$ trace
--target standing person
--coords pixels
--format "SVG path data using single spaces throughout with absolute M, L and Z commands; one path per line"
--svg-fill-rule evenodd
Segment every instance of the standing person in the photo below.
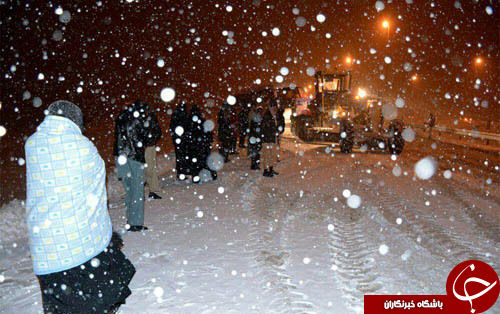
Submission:
M 147 106 L 139 101 L 136 102 L 126 107 L 117 117 L 115 123 L 115 131 L 114 154 L 116 158 L 116 163 L 118 178 L 122 180 L 126 191 L 127 223 L 130 226 L 129 231 L 138 231 L 147 230 L 148 228 L 144 226 L 144 179 L 145 157 L 145 147 L 148 143 L 147 132 L 145 125 L 146 120 L 149 114 L 149 110 Z
M 153 110 L 152 111 L 148 103 L 147 105 L 146 103 L 149 113 L 145 124 L 147 132 L 147 146 L 145 150 L 145 158 L 147 167 L 145 168 L 146 182 L 149 187 L 149 198 L 156 199 L 163 199 L 158 194 L 160 190 L 158 179 L 158 174 L 156 158 L 156 144 L 160 139 L 162 135 L 162 131 L 160 126 L 156 115 Z
M 189 115 L 185 103 L 181 103 L 175 109 L 170 122 L 170 129 L 175 151 L 176 161 L 176 176 L 178 180 L 184 180 L 190 173 L 190 169 L 189 144 L 190 124 Z
M 204 119 L 197 105 L 192 105 L 189 115 L 190 129 L 191 130 L 190 134 L 191 136 L 188 150 L 192 153 L 191 159 L 190 172 L 192 175 L 192 183 L 200 183 L 200 172 L 203 168 L 203 158 L 204 152 L 203 152 L 205 144 L 204 141 L 203 127 Z
M 135 268 L 121 251 L 122 243 L 118 236 L 112 233 L 112 226 L 107 207 L 106 174 L 104 162 L 92 142 L 82 134 L 83 126 L 83 116 L 79 107 L 70 102 L 62 100 L 51 104 L 48 109 L 48 114 L 33 135 L 26 142 L 27 195 L 26 204 L 29 242 L 34 271 L 39 281 L 44 313 L 115 313 L 131 293 L 128 286 L 135 272 Z
M 433 128 L 435 125 L 436 120 L 433 114 L 431 112 L 428 120 L 427 123 L 427 125 L 429 129 L 429 139 L 433 138 L 432 137 L 432 132 Z
M 276 162 L 276 149 L 275 147 L 277 139 L 278 129 L 276 119 L 276 115 L 277 111 L 275 103 L 271 103 L 269 107 L 265 113 L 262 122 L 262 128 L 263 150 L 263 162 L 264 170 L 263 175 L 267 177 L 271 177 L 280 174 L 274 171 L 274 166 Z
M 205 169 L 209 170 L 212 180 L 216 180 L 217 178 L 217 171 L 213 169 L 214 167 L 210 167 L 209 162 L 208 164 L 210 154 L 212 153 L 214 138 L 213 136 L 214 124 L 212 121 L 205 121 L 203 124 L 204 137 L 203 160 L 203 164 Z
M 229 162 L 229 156 L 231 149 L 231 144 L 233 133 L 231 126 L 231 116 L 229 106 L 227 103 L 223 103 L 222 107 L 218 115 L 218 136 L 220 144 L 220 150 L 224 158 L 225 163 Z
M 241 148 L 245 148 L 245 140 L 248 133 L 249 123 L 248 117 L 249 113 L 246 104 L 244 104 L 241 109 L 238 115 L 239 140 L 239 147 Z
M 262 146 L 262 128 L 261 130 L 262 122 L 262 108 L 260 107 L 256 108 L 255 104 L 253 104 L 249 113 L 249 129 L 248 148 L 247 152 L 251 159 L 251 170 L 256 170 L 260 169 L 259 165 Z
M 230 154 L 238 154 L 237 149 L 237 143 L 239 135 L 238 116 L 236 113 L 235 107 L 234 106 L 228 110 L 230 110 L 230 119 L 231 137 Z
M 205 119 L 198 106 L 194 105 L 191 109 L 190 114 L 192 137 L 190 150 L 194 153 L 192 161 L 192 166 L 193 182 L 197 183 L 202 181 L 201 180 L 200 172 L 204 169 L 209 170 L 213 181 L 218 177 L 216 171 L 210 169 L 207 164 L 207 159 L 211 152 L 213 139 L 212 130 L 209 130 Z
M 276 118 L 277 125 L 278 131 L 277 138 L 276 153 L 277 157 L 275 161 L 280 162 L 280 153 L 281 137 L 285 130 L 285 128 L 284 107 L 280 106 L 277 111 Z

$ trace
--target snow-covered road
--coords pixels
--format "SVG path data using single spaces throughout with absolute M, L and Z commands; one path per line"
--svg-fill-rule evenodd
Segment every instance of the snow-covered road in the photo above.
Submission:
M 457 263 L 470 259 L 479 259 L 491 264 L 499 272 L 500 250 L 500 210 L 498 166 L 498 154 L 481 152 L 423 140 L 407 145 L 407 150 L 395 160 L 385 153 L 358 152 L 345 156 L 325 143 L 307 144 L 288 139 L 283 142 L 282 160 L 277 169 L 281 175 L 271 179 L 263 177 L 260 172 L 251 171 L 245 153 L 233 158 L 233 162 L 226 164 L 217 181 L 199 185 L 174 182 L 171 159 L 161 159 L 163 200 L 148 201 L 146 205 L 146 225 L 151 229 L 143 233 L 128 233 L 123 230 L 125 224 L 123 190 L 114 176 L 110 176 L 109 189 L 111 214 L 115 229 L 124 233 L 125 252 L 138 269 L 131 285 L 133 293 L 119 313 L 344 313 L 363 312 L 363 294 L 445 294 L 445 282 L 450 271 Z M 27 247 L 21 202 L 13 202 L 2 209 L 2 225 L 0 245 L 0 313 L 41 313 L 39 285 L 32 272 Z M 414 179 L 414 164 L 429 154 L 438 160 L 439 169 L 430 180 Z M 345 197 L 346 190 L 361 198 L 361 206 L 350 208 Z M 499 303 L 488 313 L 500 313 Z M 451 170 L 451 177 L 445 178 L 445 170 Z

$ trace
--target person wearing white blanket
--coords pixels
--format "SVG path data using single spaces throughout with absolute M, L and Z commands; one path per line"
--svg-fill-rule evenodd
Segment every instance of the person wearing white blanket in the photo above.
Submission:
M 40 282 L 45 313 L 109 312 L 119 304 L 123 303 L 130 292 L 127 286 L 135 271 L 132 265 L 123 255 L 112 239 L 112 226 L 107 207 L 106 175 L 105 164 L 92 142 L 82 134 L 83 124 L 83 116 L 79 107 L 69 101 L 56 101 L 49 106 L 48 114 L 32 136 L 27 141 L 25 145 L 27 173 L 27 195 L 26 206 L 30 248 L 34 271 Z M 79 279 L 86 263 L 97 265 L 92 272 L 95 280 L 86 282 Z M 119 281 L 116 285 L 119 289 L 105 287 L 110 279 Z M 127 274 L 108 270 L 116 267 L 127 269 Z M 97 290 L 109 290 L 98 301 Z

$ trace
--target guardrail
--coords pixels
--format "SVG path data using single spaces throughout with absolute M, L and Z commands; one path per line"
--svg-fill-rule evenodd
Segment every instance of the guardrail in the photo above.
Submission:
M 444 127 L 437 126 L 434 129 L 441 132 L 453 133 L 454 134 L 465 136 L 482 139 L 500 141 L 500 134 L 491 133 L 472 130 L 460 129 L 451 129 Z
M 478 131 L 474 130 L 460 129 L 454 129 L 441 126 L 434 126 L 433 130 L 438 132 L 454 134 L 457 135 L 470 137 L 478 139 L 491 140 L 500 142 L 500 134 L 485 132 Z M 409 125 L 413 128 L 418 128 L 424 130 L 428 130 L 428 126 L 414 125 Z

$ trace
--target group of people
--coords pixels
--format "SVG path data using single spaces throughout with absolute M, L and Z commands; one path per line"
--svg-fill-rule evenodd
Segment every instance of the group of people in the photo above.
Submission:
M 284 111 L 283 107 L 278 108 L 277 102 L 273 98 L 265 100 L 260 104 L 252 103 L 247 106 L 243 104 L 238 115 L 238 119 L 233 119 L 236 115 L 234 110 L 226 103 L 224 103 L 218 115 L 218 133 L 220 145 L 220 150 L 225 162 L 229 162 L 229 155 L 236 154 L 236 143 L 239 139 L 239 147 L 243 148 L 247 147 L 247 154 L 250 158 L 251 162 L 250 169 L 255 170 L 261 169 L 261 163 L 263 170 L 263 175 L 267 177 L 272 177 L 278 174 L 274 168 L 279 159 L 279 153 L 280 137 L 284 133 L 285 127 Z
M 44 120 L 25 144 L 27 175 L 27 195 L 26 206 L 30 248 L 34 270 L 41 288 L 44 313 L 115 313 L 131 293 L 128 286 L 135 273 L 135 268 L 122 252 L 123 242 L 118 234 L 113 232 L 107 205 L 106 176 L 105 164 L 92 142 L 82 134 L 84 127 L 83 114 L 78 106 L 62 99 L 51 104 Z M 127 231 L 140 231 L 148 229 L 144 224 L 144 188 L 146 183 L 149 187 L 149 198 L 161 199 L 156 166 L 156 145 L 163 134 L 155 114 L 149 104 L 137 101 L 126 106 L 117 116 L 115 121 L 114 148 L 117 175 L 122 181 L 126 191 Z M 247 147 L 252 169 L 264 168 L 264 176 L 271 177 L 278 173 L 274 170 L 278 152 L 279 138 L 284 129 L 283 112 L 278 110 L 275 102 L 270 101 L 261 105 L 244 106 L 237 116 L 228 104 L 224 104 L 219 114 L 218 127 L 219 148 L 227 163 L 229 153 L 235 153 L 238 139 L 240 147 Z M 217 170 L 210 166 L 208 161 L 214 146 L 214 122 L 205 119 L 198 106 L 193 105 L 188 113 L 186 104 L 179 104 L 174 111 L 170 123 L 170 130 L 175 150 L 177 180 L 185 180 L 189 174 L 195 183 L 201 182 L 203 170 L 213 180 L 217 179 Z

